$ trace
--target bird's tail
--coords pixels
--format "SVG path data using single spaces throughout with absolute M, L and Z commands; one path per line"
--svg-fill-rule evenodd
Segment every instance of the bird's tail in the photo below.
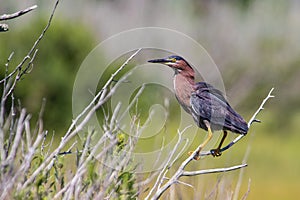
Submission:
M 235 119 L 234 120 L 230 120 L 230 124 L 229 126 L 231 127 L 231 131 L 237 133 L 245 135 L 247 134 L 249 128 L 247 123 L 246 122 L 240 115 L 236 113 L 235 117 L 234 117 Z

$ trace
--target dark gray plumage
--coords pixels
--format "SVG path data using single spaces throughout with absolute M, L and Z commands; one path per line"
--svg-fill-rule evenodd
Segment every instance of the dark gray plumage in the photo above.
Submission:
M 195 92 L 192 93 L 190 98 L 192 109 L 192 115 L 194 119 L 198 126 L 206 130 L 208 129 L 203 122 L 204 119 L 210 122 L 212 130 L 227 130 L 236 133 L 245 135 L 248 131 L 248 125 L 238 113 L 234 111 L 234 110 L 229 104 L 221 92 L 209 84 L 204 82 L 199 82 L 195 84 Z
M 248 131 L 247 123 L 244 120 L 229 104 L 221 92 L 208 83 L 202 82 L 195 83 L 194 77 L 195 73 L 192 67 L 186 60 L 179 56 L 174 55 L 166 58 L 150 60 L 147 62 L 164 64 L 170 67 L 175 71 L 174 80 L 174 85 L 175 95 L 178 101 L 185 111 L 192 115 L 195 121 L 199 127 L 208 131 L 208 137 L 199 147 L 195 159 L 199 159 L 199 153 L 212 137 L 212 132 L 216 130 L 223 130 L 223 136 L 219 145 L 216 149 L 211 149 L 211 154 L 214 156 L 221 156 L 221 147 L 227 135 L 227 131 L 245 135 Z

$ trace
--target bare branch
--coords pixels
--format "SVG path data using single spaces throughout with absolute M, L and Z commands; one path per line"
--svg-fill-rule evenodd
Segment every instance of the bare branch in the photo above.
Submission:
M 250 177 L 248 183 L 248 188 L 246 193 L 245 193 L 241 199 L 243 200 L 247 199 L 248 196 L 250 192 L 251 181 Z
M 59 0 L 57 0 L 51 14 L 47 24 L 38 38 L 35 42 L 32 47 L 29 51 L 28 53 L 18 65 L 11 73 L 6 76 L 0 82 L 1 83 L 8 79 L 14 75 L 19 71 L 21 71 L 22 68 L 25 63 L 28 59 L 31 59 L 32 54 L 33 54 L 37 47 L 37 46 L 44 36 L 49 27 L 50 27 L 54 14 L 59 3 Z
M 66 134 L 66 136 L 69 135 L 76 125 L 79 120 L 93 107 L 95 103 L 100 97 L 101 101 L 104 97 L 106 92 L 108 87 L 111 83 L 116 75 L 122 71 L 124 67 L 128 64 L 130 60 L 138 54 L 141 49 L 138 49 L 135 53 L 130 56 L 116 72 L 112 74 L 110 78 L 106 83 L 101 90 L 94 98 L 89 104 L 89 105 L 85 107 L 83 111 L 79 114 L 78 115 L 72 122 L 72 123 L 69 128 Z M 115 85 L 117 86 L 122 81 L 120 81 Z M 98 103 L 99 105 L 99 102 Z
M 0 16 L 0 21 L 8 20 L 19 17 L 37 8 L 37 5 L 33 5 L 35 6 L 32 6 L 23 10 L 17 12 L 12 14 L 4 14 Z M 9 28 L 7 24 L 0 24 L 0 32 L 5 32 L 9 30 Z
M 17 74 L 15 79 L 14 80 L 13 84 L 10 87 L 10 88 L 6 94 L 4 98 L 4 99 L 8 99 L 6 98 L 12 93 L 16 86 L 16 84 L 24 74 L 29 73 L 30 70 L 31 72 L 30 68 L 31 66 L 31 70 L 33 66 L 33 62 L 35 58 L 36 54 L 38 51 L 38 49 L 36 49 L 34 53 L 27 66 L 22 72 L 21 68 L 18 69 L 20 69 Z
M 266 98 L 264 99 L 259 108 L 254 114 L 251 118 L 248 123 L 248 124 L 249 129 L 251 125 L 253 122 L 260 121 L 256 119 L 256 117 L 264 108 L 265 103 L 267 102 L 269 98 L 272 98 L 276 96 L 272 95 L 272 93 L 274 89 L 275 88 L 271 88 L 271 89 L 268 94 Z
M 23 10 L 17 12 L 12 14 L 4 14 L 0 16 L 0 21 L 9 20 L 15 18 L 16 18 L 25 14 L 37 8 L 37 5 L 33 5 L 35 6 L 32 6 Z
M 231 166 L 233 167 L 222 168 L 210 169 L 194 171 L 183 171 L 182 175 L 180 176 L 193 176 L 205 174 L 216 173 L 232 171 L 238 169 L 242 168 L 247 167 L 247 164 L 240 164 L 242 165 Z
M 239 194 L 242 183 L 244 173 L 244 169 L 241 169 L 239 175 L 238 180 L 236 185 L 235 190 L 233 194 L 233 198 L 231 199 L 236 200 L 238 199 L 238 194 Z M 243 161 L 241 162 L 245 163 L 247 162 L 250 152 L 251 147 L 249 146 L 251 145 L 248 145 L 246 151 L 244 155 Z
M 185 176 L 193 176 L 211 173 L 215 173 L 226 172 L 243 168 L 247 166 L 247 164 L 243 164 L 225 168 L 210 169 L 195 171 L 184 171 L 185 167 L 193 160 L 197 153 L 197 152 L 201 151 L 200 147 L 198 147 L 187 159 L 183 161 L 175 173 L 162 187 L 158 187 L 158 188 L 155 193 L 151 199 L 155 200 L 160 198 L 163 193 L 173 184 L 178 182 L 180 177 Z M 263 110 L 263 107 L 267 100 L 273 97 L 272 92 L 275 88 L 272 88 L 265 99 L 263 101 L 258 109 L 251 118 L 248 123 L 248 127 L 250 128 L 251 124 L 256 121 L 258 121 L 256 118 L 259 112 Z M 240 135 L 235 139 L 228 145 L 225 147 L 221 149 L 221 152 L 226 150 L 236 143 L 241 139 L 245 136 L 244 135 Z M 200 156 L 204 156 L 212 154 L 209 152 L 200 152 Z M 160 182 L 158 180 L 163 181 L 160 177 L 159 177 L 156 183 Z M 160 174 L 165 173 L 167 172 L 163 170 Z M 148 196 L 150 196 L 153 191 L 151 190 Z M 246 152 L 245 159 L 246 159 L 248 154 Z M 156 188 L 156 184 L 155 183 L 154 188 Z
M 14 159 L 17 152 L 19 144 L 21 140 L 22 133 L 24 128 L 24 126 L 23 126 L 26 115 L 26 110 L 24 109 L 22 109 L 18 122 L 17 128 L 16 135 L 14 139 L 13 145 L 10 153 L 8 157 L 7 156 L 7 161 L 13 161 L 13 157 Z
M 272 87 L 267 96 L 262 102 L 260 106 L 257 110 L 253 115 L 249 121 L 248 124 L 249 129 L 253 123 L 254 122 L 261 122 L 257 119 L 256 118 L 257 116 L 264 108 L 265 103 L 271 98 L 276 97 L 272 95 L 274 88 L 273 89 Z M 230 148 L 245 136 L 247 135 L 239 135 L 231 142 L 226 146 L 221 149 L 220 152 L 223 152 Z M 200 152 L 200 156 L 204 156 L 211 155 L 211 152 L 209 151 L 203 151 L 205 152 Z
M 184 161 L 182 163 L 179 167 L 175 174 L 170 178 L 168 182 L 164 184 L 161 188 L 158 188 L 158 189 L 154 195 L 151 199 L 159 199 L 162 194 L 173 184 L 181 177 L 183 172 L 184 172 L 184 169 L 188 163 L 190 163 L 194 158 L 196 154 L 196 151 L 193 152 L 195 153 L 193 153 Z M 175 152 L 175 147 L 174 150 Z
M 172 161 L 172 159 L 181 142 L 182 142 L 182 136 L 186 129 L 190 127 L 191 126 L 187 127 L 182 131 L 178 131 L 178 135 L 179 137 L 173 149 L 170 153 L 169 158 L 159 174 L 156 181 L 154 185 L 150 191 L 145 199 L 149 199 L 151 195 L 158 186 L 158 190 L 162 184 L 163 181 L 167 172 L 171 165 L 170 164 Z
M 100 97 L 103 90 L 103 87 L 102 89 L 95 97 L 91 102 L 76 118 L 72 123 L 69 129 L 66 133 L 64 137 L 63 136 L 59 145 L 40 165 L 31 175 L 21 187 L 24 188 L 35 179 L 38 174 L 43 170 L 47 169 L 51 169 L 54 163 L 53 160 L 59 153 L 64 146 L 80 131 L 81 131 L 88 122 L 93 115 L 111 96 L 115 93 L 116 89 L 130 74 L 128 72 L 127 76 L 122 77 L 120 81 L 115 84 L 111 89 L 101 100 L 101 97 L 97 103 L 98 98 Z M 108 82 L 112 80 L 114 76 L 116 76 L 128 63 L 141 49 L 138 49 L 135 53 L 131 55 L 117 71 L 112 75 L 110 80 Z M 77 123 L 81 117 L 83 117 L 84 115 L 84 117 L 80 123 L 78 125 Z M 106 83 L 104 87 L 108 87 L 110 85 Z M 97 102 L 96 105 L 93 104 Z M 96 149 L 98 148 L 93 147 Z

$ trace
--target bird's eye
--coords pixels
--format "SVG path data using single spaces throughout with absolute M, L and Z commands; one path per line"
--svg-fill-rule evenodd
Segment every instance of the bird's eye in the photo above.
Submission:
M 171 58 L 171 62 L 174 62 L 175 64 L 176 60 L 175 58 Z

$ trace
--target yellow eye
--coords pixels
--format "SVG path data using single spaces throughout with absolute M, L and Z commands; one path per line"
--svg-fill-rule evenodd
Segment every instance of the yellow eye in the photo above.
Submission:
M 175 58 L 171 58 L 171 62 L 174 62 L 175 64 L 176 60 Z

